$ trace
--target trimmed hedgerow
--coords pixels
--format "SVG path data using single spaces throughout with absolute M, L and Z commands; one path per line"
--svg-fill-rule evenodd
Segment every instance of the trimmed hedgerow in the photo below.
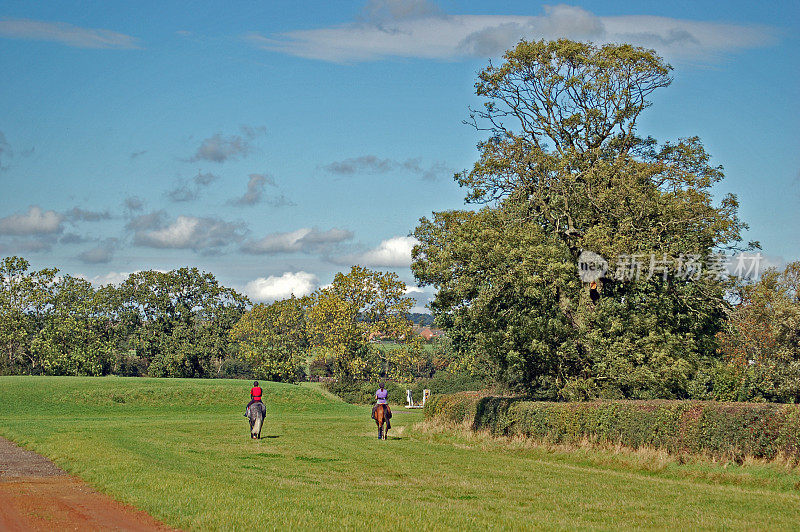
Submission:
M 738 460 L 745 456 L 769 459 L 782 456 L 800 459 L 800 405 L 708 402 L 704 401 L 607 401 L 560 403 L 527 401 L 519 398 L 483 396 L 476 394 L 459 393 L 432 397 L 426 406 L 425 417 L 430 420 L 465 424 L 474 430 L 486 430 L 496 435 L 523 436 L 554 444 L 574 444 L 587 440 L 607 444 L 620 444 L 634 448 L 647 446 L 665 449 L 673 453 L 700 453 Z
M 369 404 L 375 402 L 375 393 L 379 386 L 379 383 L 366 381 L 348 382 L 343 382 L 333 381 L 322 384 L 326 389 L 339 397 L 346 402 L 354 404 Z M 401 404 L 405 403 L 406 397 L 406 388 L 394 382 L 386 382 L 386 388 L 389 402 L 395 404 Z M 421 401 L 421 394 L 419 398 Z
M 389 393 L 389 402 L 396 404 L 406 404 L 406 390 L 411 389 L 413 398 L 416 403 L 422 403 L 423 389 L 430 389 L 433 395 L 446 394 L 468 390 L 475 390 L 487 387 L 486 382 L 468 376 L 446 372 L 439 372 L 431 378 L 417 380 L 412 384 L 404 384 L 386 380 L 386 388 Z M 375 401 L 375 393 L 381 381 L 366 381 L 345 382 L 333 381 L 322 384 L 326 389 L 341 398 L 346 402 L 357 404 L 369 404 Z

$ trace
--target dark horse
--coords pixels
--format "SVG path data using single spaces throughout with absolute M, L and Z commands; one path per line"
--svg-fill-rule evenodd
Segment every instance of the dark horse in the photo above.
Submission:
M 262 402 L 256 401 L 248 408 L 247 412 L 250 425 L 250 431 L 251 439 L 260 439 L 260 434 L 266 409 Z
M 378 427 L 378 439 L 387 439 L 388 431 L 391 427 L 390 421 L 388 415 L 388 406 L 384 404 L 380 404 L 376 406 L 374 418 Z M 384 429 L 384 424 L 386 425 L 385 430 Z

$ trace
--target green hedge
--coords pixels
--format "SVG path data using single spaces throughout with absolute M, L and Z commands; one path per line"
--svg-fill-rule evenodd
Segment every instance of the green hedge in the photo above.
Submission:
M 359 381 L 355 382 L 342 382 L 335 381 L 324 383 L 324 387 L 329 391 L 343 399 L 346 402 L 356 404 L 369 404 L 375 402 L 375 395 L 380 383 Z M 388 398 L 390 404 L 405 404 L 406 396 L 406 387 L 393 382 L 386 382 L 386 388 L 389 393 Z M 418 399 L 415 394 L 414 399 L 421 401 L 421 392 Z
M 606 401 L 563 403 L 537 402 L 515 398 L 484 396 L 476 394 L 461 393 L 433 397 L 425 407 L 426 419 L 465 424 L 474 430 L 486 430 L 496 435 L 523 436 L 554 444 L 575 444 L 586 440 L 607 444 L 620 444 L 634 448 L 647 446 L 665 449 L 673 453 L 689 452 L 739 460 L 745 456 L 772 459 L 780 455 L 800 460 L 800 405 L 741 403 L 725 403 L 702 401 Z
M 419 380 L 411 384 L 406 384 L 386 381 L 386 388 L 389 393 L 389 401 L 393 404 L 406 404 L 406 390 L 411 389 L 414 402 L 421 405 L 424 389 L 429 389 L 433 395 L 449 394 L 466 390 L 478 390 L 486 387 L 486 382 L 466 375 L 445 372 L 439 372 L 431 378 Z M 325 388 L 347 402 L 357 404 L 369 404 L 374 402 L 375 393 L 381 381 L 365 382 L 335 382 L 324 383 Z

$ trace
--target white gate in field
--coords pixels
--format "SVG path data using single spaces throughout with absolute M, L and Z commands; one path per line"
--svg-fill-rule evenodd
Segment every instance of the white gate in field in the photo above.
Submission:
M 430 389 L 423 389 L 423 398 L 421 404 L 415 404 L 413 400 L 412 394 L 412 390 L 407 389 L 407 403 L 406 408 L 423 408 L 426 402 L 430 395 Z

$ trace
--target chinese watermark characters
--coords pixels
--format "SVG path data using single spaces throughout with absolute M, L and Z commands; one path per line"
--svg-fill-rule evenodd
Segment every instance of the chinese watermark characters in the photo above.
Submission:
M 649 280 L 655 278 L 665 280 L 669 277 L 681 280 L 697 281 L 703 278 L 722 280 L 732 276 L 742 280 L 758 280 L 765 258 L 759 253 L 740 253 L 736 255 L 726 255 L 722 253 L 714 253 L 704 257 L 697 254 L 681 254 L 676 257 L 671 257 L 664 254 L 641 254 L 619 255 L 616 261 L 611 264 L 598 254 L 585 250 L 578 258 L 578 271 L 582 282 L 591 282 L 603 277 L 623 281 Z

